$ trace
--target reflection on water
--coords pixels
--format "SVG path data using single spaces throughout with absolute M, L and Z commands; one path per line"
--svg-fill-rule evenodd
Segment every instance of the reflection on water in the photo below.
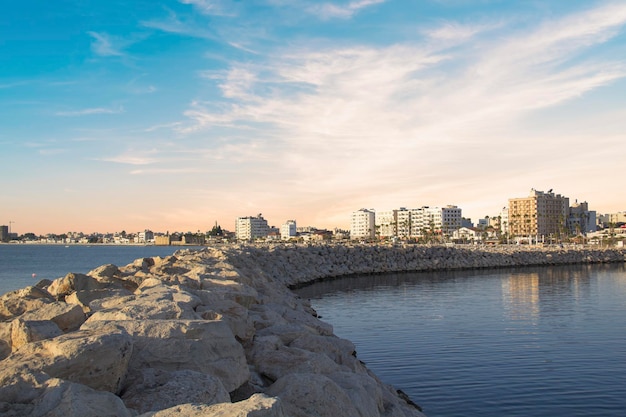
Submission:
M 622 416 L 626 405 L 626 268 L 624 264 L 604 265 L 396 274 L 349 277 L 317 284 L 297 291 L 300 296 L 311 299 L 313 306 L 323 318 L 334 326 L 336 335 L 352 340 L 356 344 L 359 357 L 385 381 L 405 391 L 432 417 L 480 415 L 532 416 Z
M 535 321 L 539 316 L 539 275 L 536 273 L 528 273 L 524 274 L 511 274 L 508 279 L 502 281 L 502 292 L 504 308 L 511 320 L 531 320 Z

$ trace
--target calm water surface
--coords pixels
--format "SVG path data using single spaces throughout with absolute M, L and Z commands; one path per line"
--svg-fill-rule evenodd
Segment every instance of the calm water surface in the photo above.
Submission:
M 626 267 L 621 265 L 577 266 L 471 272 L 400 274 L 345 278 L 335 281 L 317 284 L 297 291 L 302 296 L 310 299 L 323 320 L 333 324 L 336 334 L 356 343 L 358 356 L 383 380 L 406 392 L 431 417 L 476 416 L 626 416 Z
M 64 276 L 69 272 L 84 273 L 104 264 L 114 264 L 118 266 L 124 266 L 139 258 L 147 257 L 172 255 L 176 250 L 190 247 L 156 246 L 121 245 L 52 245 L 8 244 L 0 244 L 0 295 L 10 291 L 32 285 L 45 278 L 52 280 Z

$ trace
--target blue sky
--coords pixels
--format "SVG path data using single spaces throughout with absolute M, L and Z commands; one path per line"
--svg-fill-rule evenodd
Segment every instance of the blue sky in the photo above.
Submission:
M 348 228 L 350 213 L 362 207 L 384 210 L 401 207 L 457 205 L 472 219 L 497 214 L 509 198 L 526 196 L 531 188 L 556 192 L 586 202 L 600 213 L 626 210 L 622 183 L 626 130 L 626 1 L 383 0 L 323 1 L 301 0 L 27 1 L 5 3 L 0 14 L 0 147 L 2 151 L 0 224 L 12 223 L 13 231 L 39 233 L 76 231 L 207 230 L 216 222 L 231 230 L 236 217 L 261 213 L 274 226 L 295 218 L 299 225 Z

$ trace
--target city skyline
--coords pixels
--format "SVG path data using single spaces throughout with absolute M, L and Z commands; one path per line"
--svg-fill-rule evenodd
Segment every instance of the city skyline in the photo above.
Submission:
M 298 223 L 332 229 L 349 225 L 351 212 L 361 207 L 385 210 L 399 207 L 456 205 L 472 220 L 497 213 L 512 198 L 525 196 L 529 189 L 553 190 L 574 200 L 585 201 L 598 213 L 623 211 L 625 202 L 619 188 L 623 144 L 626 137 L 626 3 L 613 1 L 526 2 L 435 0 L 413 2 L 406 0 L 298 1 L 168 0 L 87 4 L 79 1 L 7 4 L 0 20 L 0 150 L 1 223 L 20 233 L 64 233 L 68 231 L 144 230 L 157 226 L 164 230 L 210 229 L 215 222 L 232 231 L 236 217 L 261 213 L 277 225 L 295 217 Z

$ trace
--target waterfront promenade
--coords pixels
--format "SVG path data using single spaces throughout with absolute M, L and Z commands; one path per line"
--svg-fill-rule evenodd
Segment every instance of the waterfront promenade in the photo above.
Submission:
M 236 244 L 195 250 L 181 249 L 172 256 L 139 259 L 126 266 L 104 265 L 86 274 L 74 274 L 6 294 L 0 298 L 0 411 L 6 415 L 123 416 L 161 417 L 174 415 L 271 416 L 413 416 L 420 417 L 419 398 L 410 398 L 379 380 L 356 356 L 353 343 L 335 336 L 331 325 L 318 319 L 310 304 L 288 289 L 316 281 L 353 274 L 591 263 L 626 262 L 626 249 L 609 249 L 508 246 L 471 246 L 455 247 L 414 245 L 400 246 L 327 244 L 311 245 L 283 244 L 251 245 Z

